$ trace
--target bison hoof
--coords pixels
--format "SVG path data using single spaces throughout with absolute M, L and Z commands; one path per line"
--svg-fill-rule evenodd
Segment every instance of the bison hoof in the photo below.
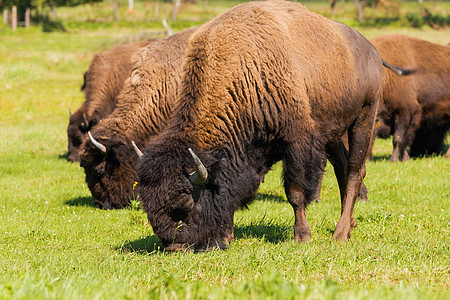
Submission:
M 233 233 L 229 233 L 223 240 L 224 243 L 227 244 L 228 244 L 234 241 L 234 235 Z
M 346 241 L 350 238 L 350 234 L 351 232 L 350 228 L 344 229 L 346 228 L 338 228 L 337 226 L 336 230 L 333 235 L 333 239 L 340 241 Z M 356 222 L 355 225 L 356 227 Z
M 179 244 L 175 243 L 170 245 L 166 247 L 165 246 L 165 251 L 172 252 L 185 251 L 189 249 L 185 244 Z
M 390 162 L 398 162 L 398 157 L 391 156 L 390 158 Z
M 312 236 L 295 236 L 294 239 L 295 242 L 309 242 L 311 237 Z
M 357 224 L 354 218 L 352 216 L 351 223 L 351 229 L 355 228 L 357 225 Z
M 311 235 L 311 231 L 309 227 L 305 228 L 304 228 L 296 230 L 294 227 L 294 238 L 295 242 L 309 242 L 312 234 Z

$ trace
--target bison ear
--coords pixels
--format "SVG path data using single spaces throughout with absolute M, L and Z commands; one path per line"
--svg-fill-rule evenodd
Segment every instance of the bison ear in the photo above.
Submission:
M 193 186 L 196 187 L 201 187 L 206 182 L 208 175 L 207 169 L 206 168 L 201 161 L 193 151 L 191 148 L 187 148 L 190 153 L 194 161 L 195 166 L 195 170 L 191 175 L 190 173 L 189 179 Z
M 85 113 L 83 113 L 83 122 L 81 124 L 82 129 L 84 130 L 88 129 L 89 125 L 89 121 L 88 121 Z

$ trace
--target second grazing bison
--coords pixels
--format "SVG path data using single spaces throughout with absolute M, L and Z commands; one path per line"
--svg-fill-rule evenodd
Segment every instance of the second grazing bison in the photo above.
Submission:
M 81 106 L 75 113 L 70 115 L 69 124 L 67 129 L 68 137 L 68 161 L 79 161 L 78 151 L 86 134 L 90 130 L 102 119 L 109 115 L 115 107 L 116 103 L 115 99 L 121 90 L 125 81 L 129 76 L 132 67 L 131 56 L 137 51 L 151 42 L 139 42 L 121 45 L 95 55 L 88 69 L 84 74 L 84 82 L 82 88 L 85 94 L 85 100 Z
M 137 52 L 133 59 L 134 66 L 131 73 L 117 99 L 117 106 L 111 114 L 89 132 L 90 138 L 86 138 L 80 149 L 80 165 L 84 168 L 87 184 L 96 204 L 102 209 L 121 208 L 128 205 L 133 194 L 132 190 L 134 182 L 138 179 L 136 168 L 138 159 L 132 145 L 133 141 L 141 148 L 165 127 L 176 104 L 179 81 L 188 40 L 196 29 L 189 29 L 163 39 L 158 40 Z
M 450 47 L 436 44 L 415 38 L 397 34 L 375 37 L 370 40 L 379 52 L 383 58 L 394 64 L 417 70 L 414 74 L 407 76 L 398 76 L 392 72 L 384 72 L 383 76 L 382 97 L 379 104 L 378 117 L 383 125 L 379 127 L 385 137 L 387 133 L 393 136 L 393 150 L 390 161 L 398 161 L 400 156 L 401 161 L 409 160 L 407 149 L 411 146 L 411 154 L 415 156 L 422 155 L 428 151 L 434 152 L 442 145 L 445 134 L 449 127 L 450 118 L 449 114 L 450 108 L 449 100 L 450 94 Z M 421 127 L 423 128 L 416 137 L 416 131 Z M 418 141 L 412 147 L 415 137 Z
M 295 214 L 294 237 L 297 242 L 310 240 L 311 230 L 306 219 L 306 207 L 315 198 L 323 170 L 323 161 L 327 158 L 332 162 L 339 185 L 341 198 L 341 217 L 332 236 L 336 239 L 346 241 L 356 223 L 352 213 L 365 173 L 365 160 L 371 137 L 381 87 L 383 62 L 377 50 L 360 34 L 350 27 L 327 19 L 306 9 L 300 4 L 282 1 L 247 2 L 233 8 L 200 27 L 190 40 L 180 96 L 180 105 L 174 113 L 170 125 L 146 148 L 138 166 L 139 180 L 138 189 L 143 207 L 153 228 L 166 250 L 194 249 L 201 250 L 211 247 L 224 247 L 225 243 L 233 239 L 233 216 L 237 209 L 248 204 L 253 198 L 262 178 L 275 162 L 282 160 L 285 192 Z M 349 137 L 349 152 L 347 157 L 341 137 L 348 130 Z

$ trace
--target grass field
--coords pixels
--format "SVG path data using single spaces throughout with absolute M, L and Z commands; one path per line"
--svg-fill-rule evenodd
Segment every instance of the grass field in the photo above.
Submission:
M 377 140 L 375 146 L 375 160 L 367 163 L 366 184 L 370 190 L 368 202 L 355 205 L 355 217 L 358 224 L 347 243 L 333 241 L 331 237 L 339 217 L 340 203 L 336 180 L 329 166 L 322 190 L 322 202 L 312 204 L 306 212 L 313 235 L 311 242 L 300 244 L 293 242 L 293 212 L 285 197 L 280 178 L 281 165 L 277 164 L 267 176 L 254 203 L 246 210 L 238 211 L 235 216 L 235 240 L 227 250 L 196 254 L 188 253 L 165 254 L 141 210 L 135 208 L 107 211 L 97 209 L 84 182 L 84 174 L 79 165 L 66 162 L 68 107 L 75 111 L 83 101 L 83 94 L 79 91 L 82 81 L 82 72 L 86 70 L 95 52 L 104 50 L 142 31 L 161 32 L 162 26 L 156 21 L 150 24 L 113 24 L 92 28 L 71 26 L 67 32 L 43 33 L 39 26 L 13 32 L 4 27 L 0 28 L 0 298 L 11 299 L 51 298 L 108 299 L 112 298 L 151 299 L 232 299 L 236 298 L 275 299 L 449 299 L 450 251 L 449 236 L 450 160 L 438 157 L 420 159 L 394 164 L 388 161 L 391 145 L 389 140 Z M 404 28 L 362 28 L 357 29 L 368 38 L 388 32 L 400 32 L 439 43 L 449 43 L 450 31 L 421 30 Z M 172 24 L 177 31 L 184 28 L 196 22 L 183 20 Z

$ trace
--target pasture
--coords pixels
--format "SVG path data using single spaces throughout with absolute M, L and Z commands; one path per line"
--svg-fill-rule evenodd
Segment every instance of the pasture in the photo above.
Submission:
M 164 30 L 158 21 L 134 23 L 77 25 L 66 24 L 67 32 L 43 33 L 40 27 L 12 31 L 0 26 L 0 298 L 139 299 L 232 299 L 236 298 L 309 299 L 442 299 L 450 297 L 450 213 L 450 159 L 439 157 L 415 159 L 405 163 L 390 163 L 391 140 L 377 140 L 374 149 L 374 160 L 367 162 L 366 186 L 370 189 L 368 202 L 355 204 L 355 217 L 358 224 L 347 243 L 333 241 L 331 237 L 340 213 L 339 192 L 332 168 L 328 165 L 322 189 L 322 201 L 308 206 L 307 216 L 313 235 L 310 242 L 300 244 L 293 241 L 293 210 L 286 200 L 280 176 L 282 164 L 277 164 L 266 177 L 253 204 L 235 214 L 235 240 L 227 250 L 202 253 L 165 253 L 159 240 L 153 233 L 144 213 L 136 204 L 124 210 L 103 211 L 96 208 L 84 181 L 84 171 L 78 164 L 66 162 L 67 142 L 68 108 L 77 109 L 84 99 L 80 89 L 83 73 L 88 67 L 94 53 L 107 49 L 144 31 L 151 35 Z M 450 31 L 437 31 L 429 28 L 413 29 L 403 27 L 355 28 L 368 38 L 387 33 L 398 32 L 442 44 L 450 42 Z M 170 25 L 177 31 L 201 23 L 212 16 L 201 19 L 186 18 Z

